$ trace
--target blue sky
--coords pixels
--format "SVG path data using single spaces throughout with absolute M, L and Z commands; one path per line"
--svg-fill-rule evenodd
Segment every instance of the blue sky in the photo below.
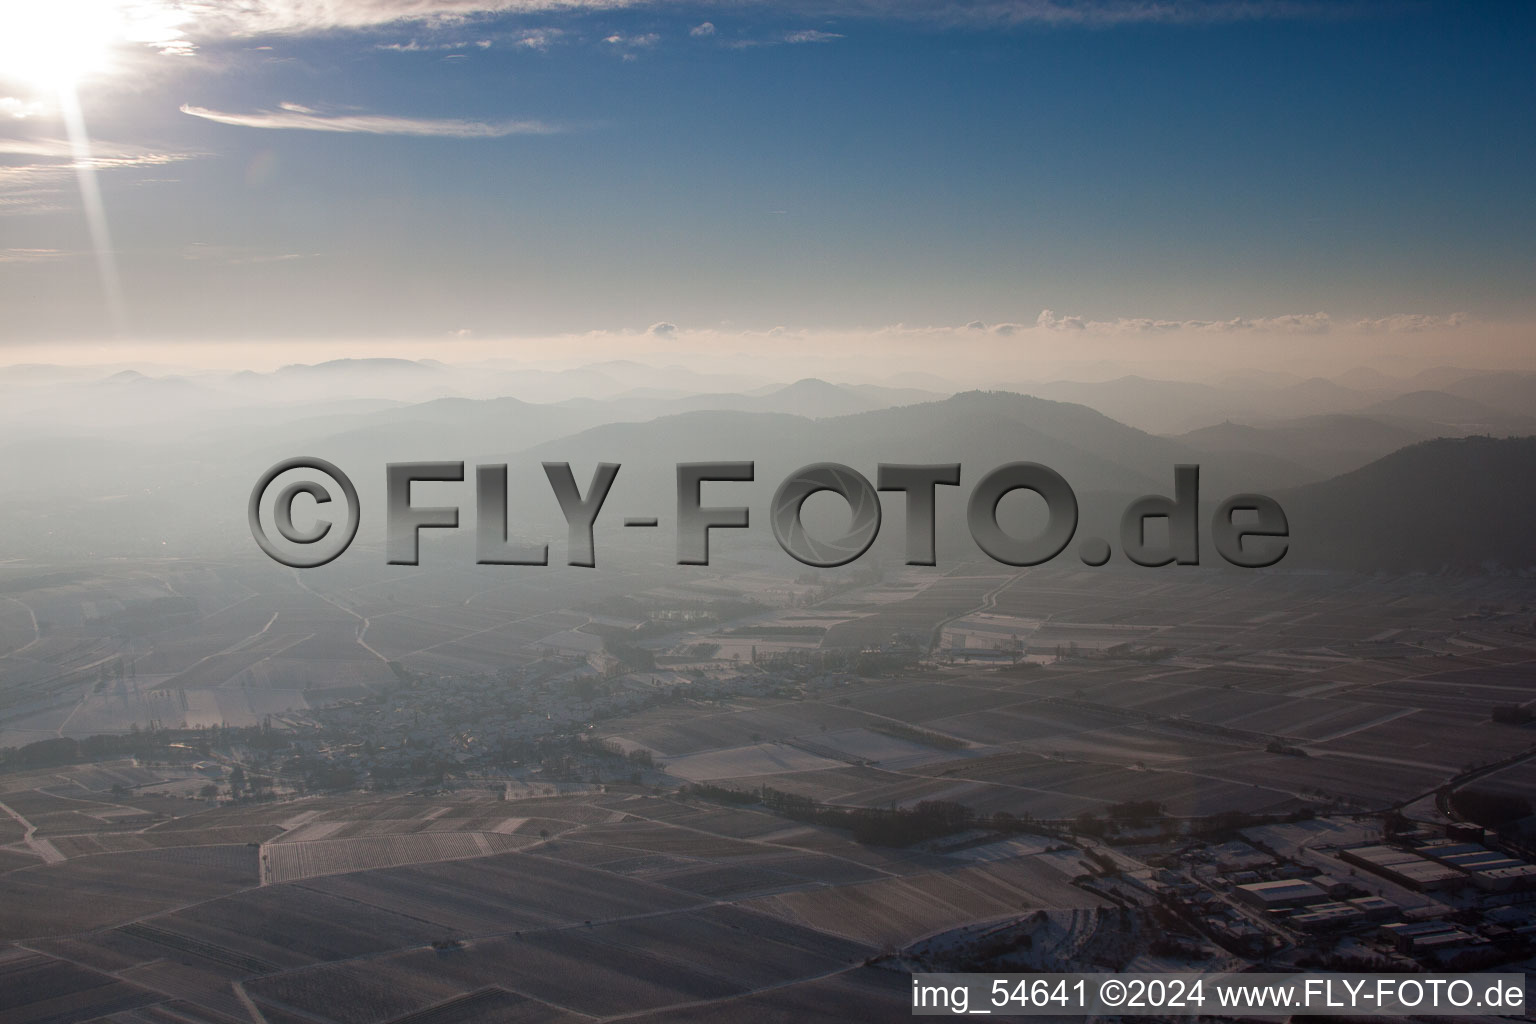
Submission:
M 73 81 L 92 142 L 122 309 L 103 302 L 96 248 L 69 164 L 54 85 L 0 72 L 0 287 L 11 342 L 88 339 L 501 337 L 642 329 L 658 320 L 697 330 L 856 329 L 892 325 L 1034 324 L 1042 310 L 1104 323 L 1136 318 L 1218 322 L 1327 312 L 1338 323 L 1404 316 L 1526 324 L 1536 313 L 1536 132 L 1532 18 L 1526 5 L 1037 3 L 800 5 L 647 3 L 626 7 L 457 2 L 454 17 L 412 17 L 432 5 L 403 0 L 335 0 L 329 25 L 276 0 L 215 22 L 158 0 L 66 0 L 111 20 L 125 3 L 156 44 L 112 43 L 109 64 Z

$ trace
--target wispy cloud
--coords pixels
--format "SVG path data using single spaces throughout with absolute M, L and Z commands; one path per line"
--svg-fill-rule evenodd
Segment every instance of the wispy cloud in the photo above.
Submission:
M 486 22 L 501 18 L 568 15 L 642 8 L 655 15 L 697 16 L 699 0 L 242 0 L 218 4 L 204 0 L 115 0 L 123 13 L 124 43 L 141 52 L 185 56 L 203 45 L 326 32 L 408 28 L 428 33 L 483 28 Z M 898 21 L 941 28 L 1073 27 L 1102 28 L 1140 24 L 1208 24 L 1266 20 L 1337 19 L 1373 9 L 1370 0 L 878 0 L 721 0 L 708 9 L 756 15 L 768 11 L 787 18 Z M 748 39 L 742 46 L 824 41 L 838 34 L 808 30 L 764 39 Z M 714 34 L 714 22 L 703 22 L 689 31 L 694 37 Z M 390 47 L 409 51 L 409 41 Z
M 628 35 L 617 33 L 605 37 L 604 42 L 612 45 L 624 47 L 650 47 L 656 45 L 661 38 L 656 32 L 640 34 Z
M 713 23 L 706 21 L 690 29 L 690 36 L 697 38 L 703 38 L 715 35 L 716 29 Z
M 38 99 L 24 100 L 16 97 L 6 96 L 0 98 L 0 118 L 6 118 L 20 120 L 46 113 L 52 108 L 46 103 Z
M 1109 320 L 1094 320 L 1082 316 L 1061 314 L 1046 308 L 1030 323 L 1006 322 L 991 324 L 972 320 L 963 330 L 986 332 L 1005 336 L 1037 331 L 1113 335 L 1145 335 L 1187 333 L 1256 333 L 1320 335 L 1338 332 L 1354 334 L 1400 334 L 1448 330 L 1473 325 L 1475 319 L 1465 311 L 1446 314 L 1397 313 L 1371 318 L 1340 320 L 1325 312 L 1232 318 L 1217 320 L 1122 317 Z
M 788 32 L 782 37 L 782 41 L 789 44 L 818 43 L 828 42 L 845 37 L 841 34 L 810 29 Z
M 413 39 L 405 43 L 390 43 L 378 44 L 376 48 L 385 51 L 402 53 L 465 50 L 473 48 L 488 49 L 493 45 L 491 39 L 481 39 L 472 41 L 432 42 L 423 43 Z
M 157 151 L 146 147 L 100 139 L 92 139 L 92 166 L 107 166 L 158 165 L 190 158 L 201 154 L 186 152 Z M 74 161 L 74 150 L 67 139 L 40 136 L 27 138 L 0 138 L 0 157 L 15 156 Z
M 803 29 L 783 33 L 767 37 L 734 39 L 722 44 L 728 49 L 740 50 L 761 47 L 789 45 L 826 43 L 844 38 L 844 34 L 811 29 Z
M 1470 324 L 1473 320 L 1469 313 L 1456 312 L 1444 316 L 1424 314 L 1396 314 L 1383 317 L 1357 320 L 1352 327 L 1363 333 L 1419 333 L 1459 327 Z
M 613 47 L 621 53 L 623 61 L 635 61 L 637 57 L 635 50 L 645 50 L 655 47 L 662 37 L 658 33 L 651 32 L 647 33 L 629 35 L 621 33 L 614 33 L 604 38 L 603 42 Z
M 296 104 L 284 103 L 276 110 L 241 113 L 222 112 L 188 104 L 180 106 L 182 113 L 223 124 L 250 128 L 386 135 L 458 138 L 493 138 L 522 134 L 553 134 L 562 129 L 537 120 L 488 122 L 453 119 L 418 118 L 383 115 L 352 114 L 330 115 Z
M 1350 0 L 1323 2 L 1319 0 L 955 0 L 945 3 L 928 3 L 923 0 L 844 0 L 836 5 L 808 3 L 798 5 L 802 11 L 818 10 L 839 16 L 915 21 L 958 26 L 1045 26 L 1107 28 L 1122 25 L 1150 24 L 1191 25 L 1277 20 L 1350 18 L 1365 6 Z
M 525 30 L 514 35 L 512 43 L 516 46 L 541 51 L 546 51 L 565 36 L 564 30 L 557 28 L 538 28 Z
M 70 258 L 74 254 L 68 251 L 53 249 L 0 248 L 0 263 L 33 263 L 56 262 Z
M 773 6 L 793 14 L 912 20 L 940 23 L 1006 25 L 1030 24 L 1107 26 L 1146 23 L 1202 23 L 1301 18 L 1338 17 L 1360 7 L 1357 3 L 1316 0 L 951 0 L 939 3 L 923 0 L 791 0 Z M 139 6 L 175 10 L 191 21 L 190 36 L 219 32 L 232 35 L 286 34 L 307 31 L 375 27 L 405 22 L 449 26 L 485 16 L 619 10 L 642 7 L 652 11 L 673 8 L 680 12 L 699 8 L 694 0 L 326 0 L 245 0 L 237 4 L 188 4 L 180 0 L 139 0 Z M 749 0 L 730 5 L 748 11 L 766 6 Z
M 74 180 L 78 170 L 117 171 L 158 167 L 198 157 L 200 153 L 157 150 L 105 140 L 93 140 L 91 155 L 87 160 L 78 160 L 66 139 L 36 137 L 32 138 L 0 138 L 0 215 L 49 213 L 72 206 L 78 194 Z M 21 158 L 21 162 L 7 162 L 12 158 Z
M 245 0 L 241 3 L 200 5 L 191 36 L 245 36 L 370 28 L 409 22 L 434 26 L 453 26 L 490 15 L 539 14 L 621 9 L 638 5 L 632 0 L 329 0 L 317 3 L 312 0 Z
M 1041 312 L 1032 326 L 1042 330 L 1061 332 L 1089 332 L 1101 334 L 1146 334 L 1194 331 L 1219 333 L 1245 331 L 1312 334 L 1328 333 L 1333 327 L 1332 318 L 1325 312 L 1249 318 L 1241 317 L 1224 320 L 1172 320 L 1130 317 L 1098 322 L 1076 315 L 1060 315 L 1049 308 Z M 991 328 L 994 332 L 1009 334 L 1025 329 L 1022 324 L 998 324 Z
M 291 262 L 316 258 L 320 253 L 305 252 L 264 251 L 248 247 L 216 245 L 195 241 L 183 248 L 181 255 L 183 260 L 224 265 L 252 265 Z

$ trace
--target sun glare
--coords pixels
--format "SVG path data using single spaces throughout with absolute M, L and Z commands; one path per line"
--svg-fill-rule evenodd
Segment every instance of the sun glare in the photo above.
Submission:
M 114 44 L 125 40 L 125 21 L 120 5 L 112 0 L 0 0 L 0 81 L 45 94 L 73 88 L 81 79 L 108 71 Z

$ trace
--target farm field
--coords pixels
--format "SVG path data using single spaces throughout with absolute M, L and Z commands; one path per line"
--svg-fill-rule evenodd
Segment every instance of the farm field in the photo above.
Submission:
M 7 1020 L 77 1019 L 147 1006 L 208 1021 L 243 1020 L 247 999 L 271 1021 L 301 1018 L 359 1024 L 405 1019 L 478 1019 L 572 1020 L 711 1007 L 721 1015 L 765 1013 L 762 990 L 797 989 L 792 999 L 871 1000 L 876 1007 L 898 1005 L 900 990 L 861 966 L 882 944 L 910 939 L 953 923 L 1025 908 L 1088 907 L 1100 902 L 1050 863 L 980 864 L 927 853 L 866 848 L 829 829 L 793 825 L 761 811 L 662 797 L 593 792 L 518 801 L 492 799 L 483 791 L 424 797 L 338 797 L 276 805 L 206 808 L 135 834 L 140 840 L 189 844 L 126 852 L 86 852 L 85 835 L 72 837 L 67 860 L 0 874 L 7 911 L 4 941 L 29 944 L 0 949 L 0 978 L 25 982 L 27 994 Z M 200 845 L 214 834 L 241 831 L 276 833 L 264 844 Z M 483 844 L 517 843 L 521 850 L 486 852 Z M 48 795 L 33 788 L 31 808 L 48 805 Z M 74 912 L 58 913 L 67 892 Z M 434 861 L 401 865 L 401 856 Z
M 261 853 L 261 879 L 264 884 L 295 881 L 328 875 L 487 856 L 525 845 L 514 838 L 503 834 L 465 831 L 444 831 L 400 835 L 285 841 L 263 845 Z
M 1412 582 L 1368 579 L 1331 587 L 1305 577 L 1127 576 L 972 565 L 839 586 L 812 608 L 792 607 L 816 588 L 760 575 L 735 590 L 727 573 L 684 587 L 645 566 L 539 587 L 490 579 L 467 596 L 456 571 L 395 579 L 346 568 L 304 579 L 231 567 L 197 571 L 169 565 L 111 576 L 48 577 L 2 603 L 0 743 L 201 724 L 206 736 L 245 725 L 240 743 L 208 743 L 165 764 L 118 756 L 0 771 L 0 988 L 7 1020 L 246 1021 L 372 1024 L 520 1020 L 775 1020 L 824 1000 L 823 1020 L 858 1006 L 904 1015 L 903 976 L 865 963 L 958 928 L 1043 912 L 1086 921 L 1114 901 L 1092 882 L 1100 868 L 1078 828 L 1130 806 L 1155 806 L 1176 829 L 1227 816 L 1358 822 L 1534 744 L 1529 726 L 1493 720 L 1493 709 L 1530 700 L 1536 643 L 1522 625 L 1489 625 L 1486 605 L 1524 600 L 1518 584 L 1449 585 L 1431 598 Z M 475 759 L 544 711 L 505 708 L 488 717 L 477 702 L 526 673 L 529 693 L 552 711 L 610 637 L 642 626 L 604 601 L 626 585 L 669 614 L 694 615 L 703 600 L 763 598 L 740 622 L 653 626 L 636 645 L 671 660 L 651 673 L 625 665 L 588 684 L 635 700 L 567 723 L 574 739 L 552 756 L 530 741 L 492 768 Z M 766 810 L 768 794 L 806 797 L 838 812 L 956 804 L 974 816 L 959 836 L 897 848 L 855 840 L 850 830 Z M 306 757 L 362 766 L 348 784 L 300 796 L 301 768 L 267 766 L 278 792 L 231 803 L 228 775 L 270 732 L 306 738 Z M 437 767 L 438 780 L 373 791 L 366 766 L 388 755 Z M 861 675 L 850 659 L 925 646 L 942 638 L 924 657 Z M 1486 785 L 1528 793 L 1531 760 L 1487 775 Z M 757 665 L 752 656 L 790 649 L 834 667 Z M 121 615 L 153 618 L 154 627 L 123 650 Z M 403 726 L 390 740 L 358 738 L 367 721 Z M 600 770 L 573 766 L 601 743 L 610 755 Z M 435 710 L 433 692 L 458 679 L 463 686 Z M 30 636 L 34 611 L 50 629 Z

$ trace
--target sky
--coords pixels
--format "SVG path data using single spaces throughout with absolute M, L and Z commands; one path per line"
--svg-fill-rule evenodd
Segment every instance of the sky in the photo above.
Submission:
M 1536 366 L 1536 70 L 1536 11 L 1522 4 L 979 0 L 770 3 L 595 0 L 254 0 L 225 4 L 169 0 L 0 0 L 0 362 L 47 361 L 80 352 L 146 359 L 172 348 L 249 362 L 264 347 L 288 355 L 607 352 L 799 343 L 878 353 L 893 340 L 1006 360 L 1022 343 L 1086 359 L 1218 359 L 1261 366 L 1288 359 Z

